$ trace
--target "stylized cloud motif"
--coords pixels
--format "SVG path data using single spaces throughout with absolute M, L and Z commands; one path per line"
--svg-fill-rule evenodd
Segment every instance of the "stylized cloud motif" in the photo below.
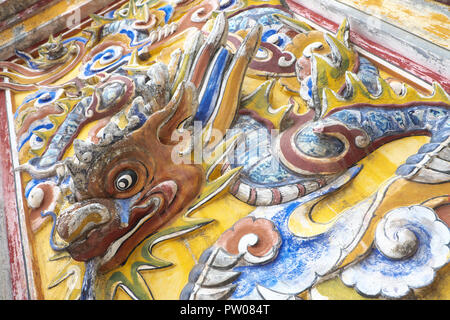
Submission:
M 346 285 L 354 287 L 358 292 L 368 296 L 382 296 L 390 298 L 401 298 L 410 293 L 412 289 L 421 288 L 432 283 L 437 270 L 450 261 L 450 230 L 443 222 L 438 219 L 433 210 L 427 207 L 417 205 L 408 207 L 403 207 L 392 210 L 383 218 L 377 227 L 375 238 L 375 245 L 370 254 L 364 260 L 342 272 L 341 278 Z

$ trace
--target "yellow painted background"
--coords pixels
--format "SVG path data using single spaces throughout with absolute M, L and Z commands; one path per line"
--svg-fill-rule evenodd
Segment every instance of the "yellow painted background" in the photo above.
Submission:
M 189 272 L 205 249 L 212 245 L 221 233 L 232 226 L 236 221 L 251 212 L 254 208 L 228 194 L 209 203 L 192 216 L 214 218 L 214 222 L 188 235 L 175 239 L 169 240 L 155 246 L 153 253 L 156 257 L 172 262 L 172 266 L 165 269 L 148 271 L 142 273 L 155 299 L 177 299 L 187 280 Z M 429 137 L 409 137 L 386 144 L 360 162 L 364 166 L 360 174 L 344 189 L 321 202 L 316 208 L 316 217 L 319 222 L 329 220 L 343 210 L 352 206 L 375 192 L 381 184 L 393 176 L 396 169 L 409 156 L 416 153 L 420 146 L 428 141 Z M 63 258 L 50 262 L 51 257 L 55 255 L 48 243 L 51 227 L 50 220 L 35 234 L 29 234 L 35 266 L 34 272 L 40 299 L 59 299 L 74 298 L 79 294 L 84 268 L 83 264 Z M 339 278 L 333 278 L 318 285 L 313 293 L 330 299 L 363 299 L 356 291 L 343 285 Z M 438 282 L 416 294 L 419 299 L 450 299 L 450 279 L 448 266 L 439 272 Z M 423 29 L 432 28 L 433 33 L 427 37 L 438 44 L 448 45 L 449 30 L 448 23 L 435 26 L 420 14 L 415 23 Z M 65 2 L 61 2 L 48 12 L 43 12 L 26 23 L 26 28 L 31 30 L 38 22 L 61 13 L 71 7 Z M 281 88 L 277 82 L 275 89 L 277 94 L 272 95 L 270 103 L 275 108 L 287 105 L 291 94 Z M 409 9 L 401 7 L 400 2 L 396 4 L 399 9 L 388 13 L 384 10 L 379 11 L 392 19 L 398 19 L 399 23 L 403 23 Z M 387 1 L 367 0 L 356 2 L 349 0 L 341 0 L 356 6 L 367 6 L 371 11 L 381 7 Z M 243 95 L 249 94 L 264 81 L 251 78 L 246 78 Z M 142 244 L 133 251 L 126 265 L 120 268 L 126 274 L 130 269 L 131 264 L 139 255 Z M 51 282 L 66 273 L 71 274 L 57 286 L 50 287 Z M 18 106 L 28 92 L 13 95 L 15 105 Z M 62 83 L 75 77 L 77 73 L 77 68 L 57 82 Z M 130 299 L 124 291 L 118 290 L 115 299 Z M 0 39 L 6 39 L 12 36 L 12 29 L 0 33 Z M 81 138 L 86 136 L 90 126 L 86 126 L 80 135 Z M 24 187 L 29 179 L 26 174 L 22 174 Z M 73 151 L 69 149 L 65 156 L 73 155 Z M 305 112 L 305 107 L 301 105 L 299 112 Z M 182 221 L 176 220 L 172 225 L 178 225 Z M 306 293 L 302 297 L 309 297 L 310 293 Z M 391 76 L 385 72 L 382 77 Z M 180 45 L 175 42 L 174 47 Z M 411 198 L 411 205 L 415 201 Z M 391 4 L 395 0 L 389 0 Z

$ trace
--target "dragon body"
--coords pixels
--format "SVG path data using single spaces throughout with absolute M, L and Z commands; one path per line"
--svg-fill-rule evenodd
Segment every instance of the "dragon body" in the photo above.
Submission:
M 448 95 L 436 84 L 433 95 L 426 97 L 405 86 L 400 93 L 382 79 L 374 66 L 364 60 L 360 75 L 348 71 L 344 72 L 345 83 L 335 91 L 322 87 L 320 74 L 328 71 L 315 69 L 323 57 L 313 56 L 311 63 L 302 61 L 302 75 L 296 74 L 302 83 L 302 93 L 311 106 L 310 111 L 303 114 L 285 113 L 284 124 L 274 131 L 275 123 L 261 117 L 258 108 L 242 112 L 232 130 L 244 132 L 245 138 L 226 162 L 224 170 L 243 165 L 240 177 L 230 189 L 231 193 L 242 201 L 258 206 L 249 216 L 238 221 L 204 252 L 190 274 L 188 283 L 181 293 L 180 298 L 197 300 L 210 299 L 297 299 L 328 278 L 340 277 L 346 285 L 354 287 L 365 296 L 374 297 L 401 298 L 411 294 L 412 289 L 428 285 L 428 280 L 408 281 L 413 274 L 423 280 L 421 271 L 431 267 L 436 271 L 448 262 L 449 229 L 437 216 L 433 206 L 429 207 L 419 204 L 386 211 L 384 204 L 390 201 L 385 194 L 411 182 L 417 188 L 424 184 L 424 199 L 431 196 L 425 189 L 449 184 L 449 144 L 450 124 Z M 361 169 L 357 163 L 388 142 L 412 135 L 428 135 L 431 139 L 397 169 L 396 175 L 382 185 L 376 193 L 328 221 L 319 223 L 314 220 L 313 211 L 316 204 L 354 178 Z M 325 65 L 325 70 L 342 68 L 344 41 L 340 44 L 328 38 L 332 53 Z M 434 250 L 442 250 L 442 255 L 432 258 Z M 373 285 L 370 276 L 374 277 L 381 282 Z M 311 71 L 304 72 L 304 66 L 311 66 Z M 370 231 L 378 221 L 375 234 Z M 427 273 L 427 277 L 434 278 L 434 273 Z M 381 271 L 382 276 L 374 276 Z

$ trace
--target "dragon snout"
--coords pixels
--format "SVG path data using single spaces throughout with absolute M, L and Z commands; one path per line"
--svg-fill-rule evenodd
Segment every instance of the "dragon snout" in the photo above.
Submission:
M 165 219 L 152 219 L 155 215 L 165 213 L 174 201 L 178 188 L 175 181 L 169 180 L 158 184 L 142 195 L 136 203 L 133 198 L 125 199 L 126 203 L 117 199 L 95 198 L 82 201 L 68 207 L 56 218 L 56 231 L 61 239 L 68 243 L 67 249 L 73 258 L 78 261 L 86 261 L 98 256 L 104 256 L 103 263 L 108 263 L 112 252 L 116 253 L 118 249 L 127 247 L 121 245 L 133 237 L 144 224 L 151 229 L 156 226 Z M 114 255 L 114 263 L 125 258 L 126 250 L 120 260 Z
M 107 206 L 97 202 L 87 202 L 89 203 L 76 204 L 69 207 L 62 212 L 59 216 L 56 223 L 56 230 L 59 236 L 68 243 L 72 243 L 87 234 L 92 230 L 110 221 L 112 216 Z

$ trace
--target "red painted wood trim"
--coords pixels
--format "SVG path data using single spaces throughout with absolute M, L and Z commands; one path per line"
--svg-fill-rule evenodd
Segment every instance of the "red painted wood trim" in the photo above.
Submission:
M 416 62 L 405 57 L 400 54 L 389 49 L 364 37 L 357 33 L 350 30 L 350 41 L 354 44 L 396 66 L 409 72 L 419 78 L 429 83 L 436 81 L 443 87 L 445 91 L 450 92 L 450 79 L 445 76 L 440 74 L 421 65 Z M 295 13 L 311 21 L 332 32 L 336 33 L 339 27 L 339 26 L 336 22 L 332 21 L 297 3 L 292 0 L 285 0 L 290 9 Z
M 12 287 L 12 298 L 16 300 L 25 300 L 29 299 L 28 285 L 26 267 L 23 246 L 21 236 L 21 231 L 17 201 L 16 196 L 16 186 L 13 172 L 13 168 L 9 130 L 12 130 L 8 126 L 6 95 L 5 91 L 0 90 L 0 164 L 2 175 L 0 189 L 4 202 L 5 223 L 7 232 L 6 237 L 8 242 L 8 246 Z

